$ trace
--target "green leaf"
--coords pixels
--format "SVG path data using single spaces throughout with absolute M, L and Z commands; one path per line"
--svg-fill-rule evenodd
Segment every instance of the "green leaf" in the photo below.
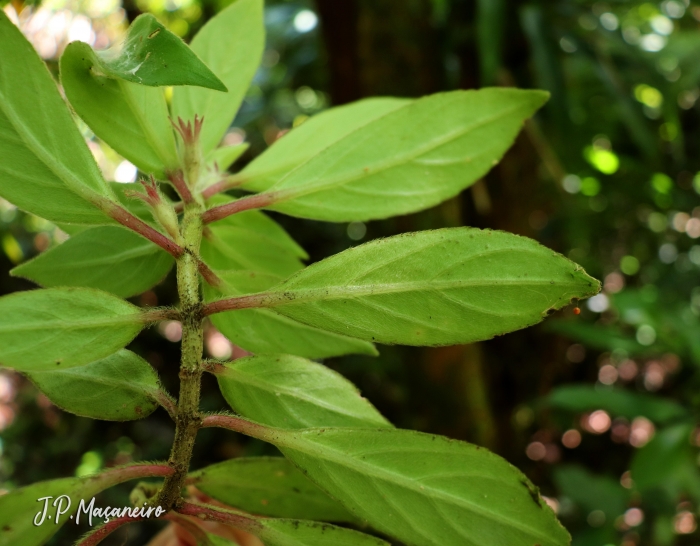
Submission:
M 113 222 L 92 203 L 113 196 L 88 148 L 44 63 L 16 26 L 3 11 L 0 15 L 0 158 L 0 195 L 20 208 L 52 221 L 85 224 L 106 224 Z
M 228 91 L 225 85 L 181 39 L 169 31 L 150 14 L 142 14 L 136 18 L 129 28 L 124 42 L 117 47 L 95 53 L 95 70 L 111 78 L 117 78 L 147 86 L 198 86 L 222 92 Z
M 410 100 L 384 97 L 366 99 L 347 105 L 329 109 L 312 117 L 275 142 L 272 146 L 243 169 L 240 176 L 245 182 L 243 188 L 258 192 L 267 190 L 292 170 L 357 129 L 411 102 Z
M 316 522 L 292 520 L 261 519 L 259 522 L 263 528 L 255 534 L 268 546 L 390 546 L 387 542 L 375 537 L 353 530 Z
M 364 427 L 379 428 L 392 426 L 360 393 L 355 386 L 341 375 L 320 364 L 301 358 L 289 355 L 255 356 L 238 359 L 234 362 L 216 366 L 212 371 L 217 377 L 220 389 L 226 400 L 236 412 L 261 424 L 288 429 L 298 429 L 324 426 L 339 427 Z
M 615 389 L 602 389 L 589 385 L 567 385 L 555 388 L 543 401 L 546 405 L 575 412 L 582 412 L 602 409 L 613 415 L 632 419 L 639 416 L 643 416 L 657 423 L 661 423 L 680 418 L 688 417 L 688 412 L 682 406 L 671 400 L 663 399 L 658 396 Z
M 0 546 L 39 546 L 45 544 L 60 528 L 70 518 L 70 513 L 60 516 L 59 521 L 55 522 L 56 508 L 51 505 L 54 500 L 62 495 L 69 495 L 71 502 L 72 511 L 76 511 L 85 490 L 85 480 L 78 478 L 65 478 L 55 480 L 40 482 L 31 485 L 0 496 Z M 50 500 L 45 521 L 40 525 L 34 525 L 34 518 L 39 523 L 44 507 L 45 501 L 39 499 L 45 497 L 55 497 Z M 48 520 L 48 515 L 53 515 L 52 519 Z
M 564 546 L 569 544 L 568 534 L 528 479 L 509 463 L 483 448 L 462 442 L 412 431 L 392 429 L 339 429 L 326 428 L 298 431 L 272 430 L 265 439 L 275 444 L 317 484 L 376 529 L 413 546 L 439 546 L 463 544 L 523 546 Z
M 200 250 L 201 257 L 211 267 L 216 270 L 249 270 L 278 275 L 285 277 L 303 268 L 302 260 L 309 257 L 306 253 L 279 224 L 260 211 L 248 211 L 240 214 L 233 215 L 208 227 L 205 231 Z M 213 199 L 213 203 L 222 204 L 232 201 L 231 199 L 219 196 Z
M 697 464 L 698 450 L 691 443 L 691 438 L 695 427 L 693 422 L 676 424 L 658 431 L 650 442 L 636 452 L 630 466 L 630 474 L 636 489 L 643 493 L 655 491 L 658 495 L 659 490 L 665 490 L 673 501 L 685 493 L 690 493 L 696 500 L 700 499 L 700 475 Z
M 48 371 L 84 365 L 112 354 L 130 342 L 145 327 L 143 314 L 139 308 L 108 293 L 86 288 L 51 288 L 16 293 L 0 298 L 0 364 L 24 372 Z
M 86 506 L 96 494 L 125 480 L 117 475 L 103 474 L 84 478 L 65 478 L 35 483 L 0 496 L 0 546 L 40 546 L 46 543 L 70 518 L 79 508 L 81 500 L 85 499 Z M 45 504 L 44 497 L 50 497 L 43 523 L 42 518 Z M 79 516 L 81 524 L 88 518 L 83 511 Z M 58 500 L 63 494 L 70 498 L 69 510 L 67 499 Z M 58 508 L 61 508 L 62 514 L 56 517 Z
M 205 155 L 218 145 L 238 110 L 262 57 L 265 40 L 263 20 L 263 0 L 237 0 L 213 18 L 200 30 L 191 43 L 191 48 L 221 79 L 228 88 L 227 95 L 208 90 L 196 88 L 176 88 L 173 93 L 172 110 L 174 119 L 193 120 L 196 113 L 205 120 L 200 135 L 200 142 Z
M 33 383 L 57 406 L 64 410 L 74 414 L 95 419 L 114 421 L 123 421 L 139 419 L 149 416 L 159 405 L 159 399 L 166 395 L 161 389 L 157 373 L 144 359 L 127 350 L 123 349 L 114 354 L 85 366 L 58 371 L 35 372 L 28 374 Z
M 82 286 L 104 290 L 122 297 L 130 297 L 144 292 L 160 282 L 172 267 L 175 260 L 159 247 L 131 231 L 120 227 L 105 226 L 92 228 L 75 235 L 60 245 L 11 270 L 11 275 L 27 278 L 45 287 L 66 286 Z
M 268 208 L 298 217 L 335 222 L 358 221 L 382 218 L 423 210 L 454 196 L 487 173 L 511 145 L 523 124 L 547 99 L 548 93 L 502 88 L 473 91 L 456 91 L 428 96 L 410 103 L 356 130 L 323 151 L 289 174 L 268 190 L 274 200 Z
M 350 249 L 308 267 L 277 286 L 253 298 L 255 305 L 272 308 L 277 312 L 311 326 L 371 341 L 412 345 L 443 345 L 468 343 L 489 338 L 538 323 L 550 313 L 576 299 L 589 297 L 599 291 L 600 283 L 586 274 L 578 265 L 532 240 L 503 232 L 478 230 L 473 228 L 452 228 L 406 234 L 370 242 Z
M 611 477 L 593 474 L 583 467 L 576 465 L 565 465 L 554 468 L 554 480 L 561 493 L 574 501 L 587 514 L 598 509 L 605 513 L 606 521 L 613 523 L 616 518 L 624 513 L 628 505 L 630 492 L 621 486 L 619 480 Z
M 213 315 L 211 319 L 213 324 L 230 340 L 237 345 L 256 354 L 276 354 L 287 353 L 308 358 L 325 358 L 353 353 L 374 356 L 378 354 L 373 344 L 301 323 L 269 309 L 245 309 Z M 204 285 L 204 293 L 209 301 L 216 299 L 222 295 L 234 296 L 263 291 L 279 283 L 283 279 L 276 276 L 247 271 L 226 271 L 217 273 L 225 283 L 219 290 Z
M 130 192 L 135 191 L 139 193 L 143 193 L 143 185 L 137 182 L 131 183 L 126 183 L 110 182 L 109 185 L 116 196 L 119 203 L 130 212 L 145 222 L 157 228 L 158 226 L 154 220 L 152 211 L 149 205 L 143 200 L 129 196 Z
M 166 171 L 177 168 L 178 160 L 174 134 L 169 121 L 168 107 L 162 89 L 135 84 L 119 78 L 111 78 L 105 75 L 100 59 L 86 43 L 74 42 L 67 46 L 60 60 L 61 81 L 68 99 L 79 116 L 84 120 L 97 136 L 144 172 L 152 173 L 162 179 Z
M 248 512 L 265 516 L 339 522 L 350 522 L 356 520 L 344 507 L 329 497 L 286 459 L 278 457 L 258 457 L 233 459 L 204 468 L 190 474 L 190 478 L 195 486 L 206 494 L 221 502 Z
M 210 168 L 222 173 L 226 171 L 242 154 L 246 152 L 249 147 L 249 143 L 240 143 L 242 144 L 221 147 L 213 150 L 208 154 L 206 162 Z

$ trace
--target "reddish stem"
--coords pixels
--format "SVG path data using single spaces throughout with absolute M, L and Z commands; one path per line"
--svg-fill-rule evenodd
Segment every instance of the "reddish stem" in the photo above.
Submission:
M 206 224 L 225 218 L 233 214 L 253 209 L 263 208 L 279 201 L 279 194 L 273 193 L 262 193 L 260 194 L 252 195 L 233 202 L 218 206 L 208 210 L 202 216 L 203 222 Z
M 218 313 L 233 310 L 266 307 L 264 304 L 267 297 L 267 294 L 255 294 L 257 295 L 243 296 L 219 300 L 205 305 L 202 310 L 203 317 Z
M 203 520 L 213 521 L 229 525 L 242 530 L 254 533 L 263 526 L 254 519 L 243 515 L 206 505 L 197 504 L 185 501 L 175 510 L 181 514 L 196 517 Z
M 169 179 L 185 203 L 192 203 L 194 200 L 189 188 L 186 183 L 181 169 L 173 172 L 167 173 Z
M 243 434 L 248 436 L 267 441 L 269 434 L 273 430 L 262 425 L 233 416 L 217 414 L 204 417 L 201 424 L 201 428 L 211 428 L 213 427 L 222 428 Z
M 168 465 L 155 463 L 153 464 L 137 464 L 112 468 L 94 477 L 96 479 L 103 480 L 115 484 L 134 479 L 154 477 L 167 477 L 174 473 L 173 468 Z
M 184 253 L 184 249 L 167 237 L 156 230 L 122 207 L 111 202 L 105 204 L 105 211 L 109 216 L 122 225 L 137 233 L 162 248 L 174 257 L 179 258 Z
M 98 544 L 113 532 L 123 525 L 133 522 L 138 521 L 143 518 L 125 516 L 125 517 L 114 519 L 96 529 L 75 545 L 78 546 L 94 546 Z
M 214 287 L 218 287 L 222 284 L 222 280 L 210 269 L 208 265 L 199 259 L 198 260 L 198 270 L 200 274 L 210 286 Z
M 202 191 L 202 196 L 207 199 L 219 193 L 225 192 L 225 191 L 239 187 L 245 183 L 247 179 L 238 175 L 233 175 L 233 176 L 225 178 L 209 186 Z

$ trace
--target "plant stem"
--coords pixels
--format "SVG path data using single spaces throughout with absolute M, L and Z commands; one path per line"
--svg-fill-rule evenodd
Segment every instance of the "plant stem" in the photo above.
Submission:
M 195 202 L 186 204 L 180 232 L 185 243 L 185 251 L 177 261 L 177 279 L 182 325 L 182 334 L 179 399 L 177 408 L 175 437 L 168 463 L 175 472 L 166 479 L 156 503 L 168 511 L 181 503 L 181 493 L 188 471 L 197 433 L 202 424 L 199 409 L 200 390 L 202 370 L 200 365 L 203 348 L 203 333 L 199 277 L 199 262 L 197 257 L 203 229 L 201 217 L 201 205 Z

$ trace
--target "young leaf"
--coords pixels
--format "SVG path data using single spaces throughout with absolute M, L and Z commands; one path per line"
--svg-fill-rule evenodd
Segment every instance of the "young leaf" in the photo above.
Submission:
M 407 104 L 347 135 L 293 171 L 268 190 L 273 202 L 268 208 L 298 217 L 335 222 L 360 221 L 389 217 L 429 208 L 457 194 L 487 173 L 511 145 L 523 124 L 547 99 L 548 93 L 504 88 L 494 88 L 475 91 L 456 91 L 432 95 Z
M 112 421 L 124 421 L 145 418 L 158 408 L 160 397 L 167 396 L 161 389 L 157 373 L 144 359 L 127 350 L 123 349 L 114 354 L 84 366 L 57 371 L 35 372 L 28 374 L 33 383 L 57 406 L 66 411 L 81 416 Z
M 268 307 L 288 317 L 315 327 L 371 341 L 412 345 L 443 345 L 468 343 L 489 338 L 538 323 L 553 311 L 569 304 L 572 300 L 591 296 L 598 292 L 600 283 L 586 274 L 581 267 L 532 240 L 503 232 L 463 228 L 452 228 L 406 234 L 370 242 L 350 249 L 306 268 L 279 285 L 261 294 L 209 304 L 207 313 L 239 307 Z
M 196 113 L 205 120 L 200 135 L 200 142 L 205 155 L 218 145 L 238 110 L 260 62 L 264 47 L 263 0 L 237 0 L 213 18 L 200 30 L 191 43 L 191 48 L 221 79 L 228 88 L 228 93 L 224 94 L 209 90 L 189 87 L 177 88 L 173 92 L 172 110 L 174 119 L 193 120 Z
M 410 100 L 385 97 L 376 97 L 362 100 L 348 105 L 332 108 L 314 116 L 278 140 L 268 149 L 249 164 L 239 175 L 244 182 L 243 188 L 258 192 L 267 190 L 292 170 L 304 163 L 323 150 L 359 128 L 411 102 Z
M 107 356 L 122 348 L 131 341 L 145 325 L 145 317 L 139 308 L 108 293 L 86 288 L 51 288 L 16 293 L 0 298 L 0 365 L 11 367 L 22 372 L 49 371 L 84 365 Z
M 263 528 L 255 534 L 268 546 L 390 546 L 387 542 L 375 537 L 353 530 L 320 523 L 307 521 L 271 519 L 260 519 L 259 522 Z
M 255 356 L 239 359 L 233 362 L 213 367 L 212 371 L 217 377 L 220 389 L 226 400 L 236 412 L 261 424 L 288 429 L 298 429 L 324 426 L 337 427 L 364 427 L 379 428 L 392 426 L 360 393 L 355 386 L 341 375 L 320 364 L 301 358 L 289 355 Z
M 146 86 L 198 86 L 222 92 L 228 91 L 225 85 L 181 39 L 169 31 L 150 14 L 142 14 L 136 18 L 129 28 L 124 42 L 115 48 L 93 53 L 96 70 L 111 78 L 117 78 Z
M 286 459 L 279 457 L 234 458 L 190 473 L 191 483 L 206 494 L 221 502 L 248 512 L 271 517 L 343 522 L 350 522 L 356 519 L 341 505 L 329 497 Z
M 99 58 L 86 43 L 74 42 L 67 46 L 60 60 L 61 81 L 68 99 L 79 116 L 84 120 L 97 136 L 144 172 L 152 173 L 162 179 L 166 171 L 178 167 L 178 158 L 174 134 L 168 118 L 169 114 L 163 90 L 132 83 L 120 78 L 106 77 Z
M 60 245 L 11 270 L 11 275 L 27 278 L 45 287 L 66 286 L 81 286 L 105 290 L 121 297 L 130 297 L 144 292 L 162 280 L 174 264 L 174 259 L 159 247 L 131 231 L 120 227 L 106 226 L 91 228 L 75 235 Z
M 325 358 L 347 354 L 363 354 L 374 356 L 378 354 L 373 344 L 301 323 L 269 309 L 245 309 L 213 315 L 211 319 L 213 324 L 230 340 L 237 345 L 256 354 L 278 354 L 287 353 L 308 358 Z M 204 285 L 204 293 L 208 300 L 216 299 L 222 295 L 235 296 L 263 291 L 279 283 L 283 279 L 276 276 L 247 271 L 218 271 L 225 284 L 217 289 Z
M 519 470 L 489 451 L 467 443 L 412 431 L 392 429 L 336 429 L 326 428 L 300 431 L 274 431 L 268 440 L 274 443 L 315 482 L 374 528 L 413 546 L 439 546 L 463 544 L 523 546 L 567 546 L 570 538 L 534 486 Z
M 286 277 L 304 267 L 301 259 L 309 258 L 306 253 L 279 224 L 260 211 L 249 211 L 237 215 L 233 215 L 208 227 L 205 231 L 200 250 L 201 257 L 209 266 L 216 270 L 249 270 L 274 274 Z M 212 201 L 218 203 L 231 202 L 228 198 L 218 197 Z
M 0 158 L 0 195 L 20 208 L 52 221 L 85 224 L 108 224 L 113 222 L 92 203 L 113 196 L 61 97 L 55 84 L 45 65 L 17 27 L 1 12 L 0 17 Z

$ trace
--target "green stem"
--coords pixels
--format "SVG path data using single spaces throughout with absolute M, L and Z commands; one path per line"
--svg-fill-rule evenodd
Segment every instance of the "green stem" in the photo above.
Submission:
M 195 202 L 186 205 L 181 229 L 186 251 L 177 259 L 177 278 L 182 326 L 181 362 L 180 371 L 180 390 L 176 416 L 176 428 L 174 441 L 168 463 L 175 472 L 165 480 L 157 503 L 165 509 L 170 510 L 181 503 L 181 491 L 184 486 L 197 434 L 202 420 L 199 410 L 200 389 L 202 370 L 200 365 L 203 351 L 203 332 L 199 278 L 199 265 L 197 257 L 202 235 L 201 205 Z

